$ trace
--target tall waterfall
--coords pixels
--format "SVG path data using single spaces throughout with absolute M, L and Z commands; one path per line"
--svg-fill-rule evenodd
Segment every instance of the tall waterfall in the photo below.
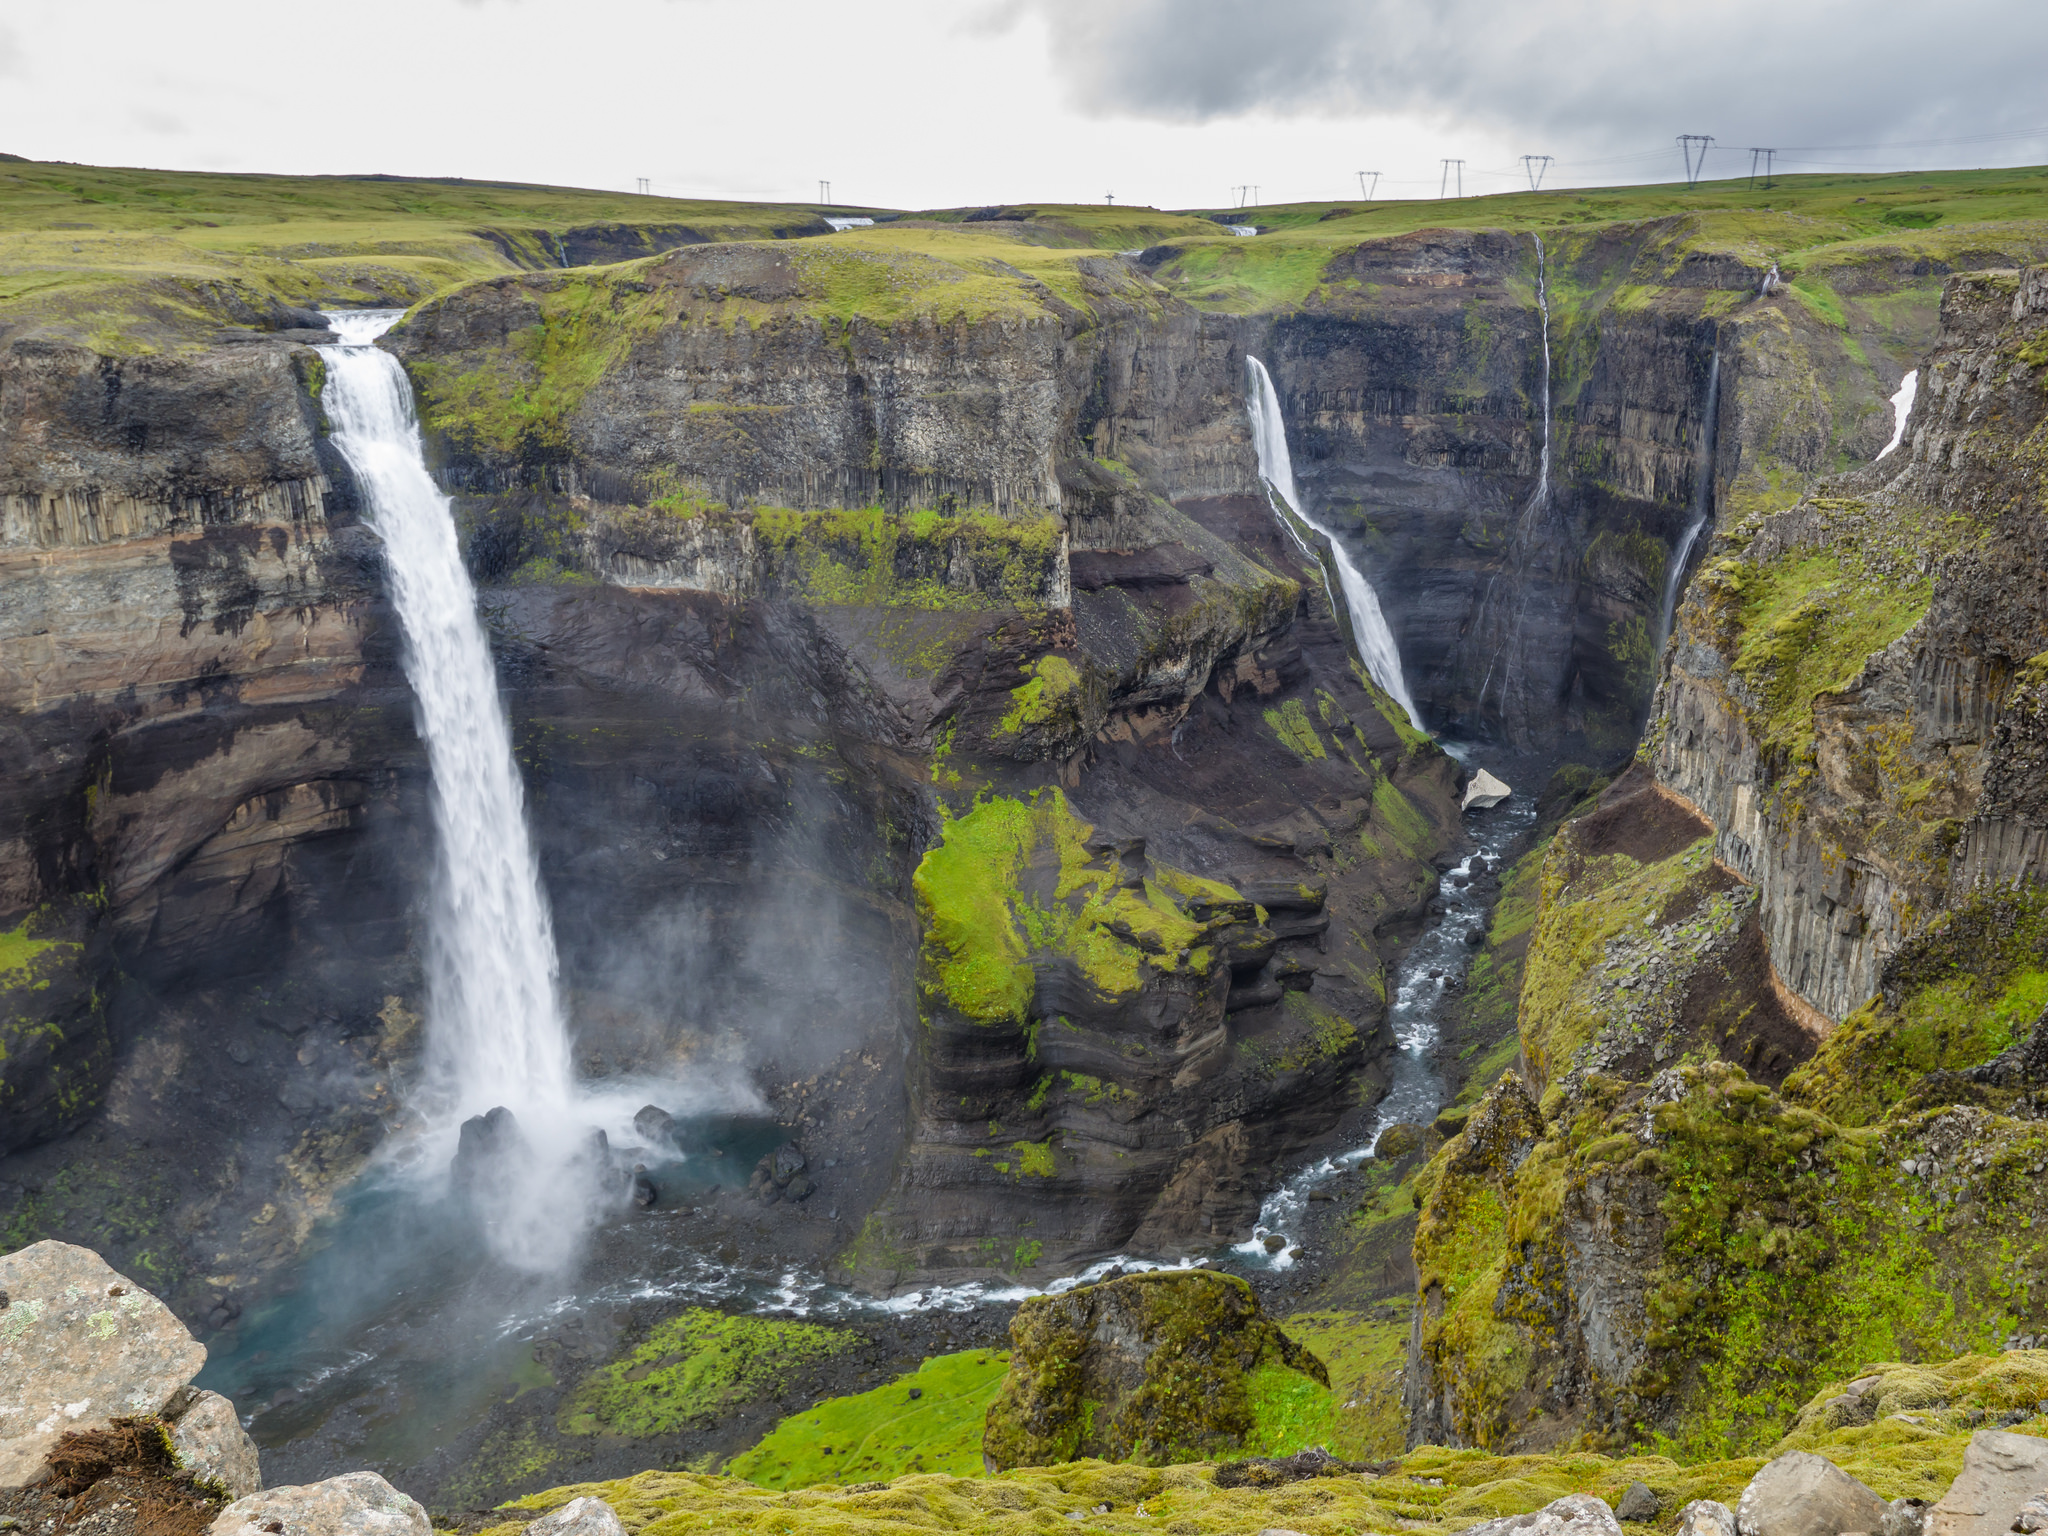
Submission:
M 1308 512 L 1298 493 L 1294 480 L 1279 400 L 1268 371 L 1259 359 L 1247 356 L 1250 384 L 1248 409 L 1261 477 L 1288 509 L 1328 540 L 1361 659 L 1375 682 L 1400 704 L 1417 729 L 1426 729 L 1405 685 L 1398 648 L 1375 592 L 1337 536 Z
M 1902 443 L 1917 394 L 1917 368 L 1906 372 L 1897 391 L 1890 398 L 1895 418 L 1894 432 L 1887 444 L 1876 456 L 1879 461 L 1896 450 Z
M 1687 526 L 1675 548 L 1668 566 L 1660 611 L 1655 654 L 1659 657 L 1672 632 L 1676 607 L 1688 563 L 1699 538 L 1711 522 L 1714 466 L 1718 425 L 1719 355 L 1718 344 L 1711 360 L 1697 453 L 1694 492 Z
M 505 1257 L 542 1268 L 564 1255 L 580 1223 L 567 1218 L 587 1204 L 568 1176 L 578 1140 L 570 1048 L 557 993 L 557 955 L 490 650 L 476 611 L 476 594 L 462 562 L 450 508 L 426 469 L 409 384 L 397 360 L 372 344 L 401 314 L 393 311 L 330 315 L 343 341 L 320 349 L 327 367 L 322 399 L 338 448 L 354 471 L 385 552 L 388 585 L 405 636 L 404 669 L 415 695 L 417 723 L 428 752 L 437 850 L 427 949 L 428 1037 L 421 1109 L 451 1147 L 460 1121 L 504 1105 L 518 1118 L 522 1155 L 532 1160 L 501 1210 L 490 1212 L 493 1236 Z

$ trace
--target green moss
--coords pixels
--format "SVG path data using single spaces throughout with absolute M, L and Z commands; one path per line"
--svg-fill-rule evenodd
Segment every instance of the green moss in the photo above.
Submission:
M 993 797 L 946 825 L 944 839 L 922 859 L 914 879 L 925 936 L 921 985 L 926 995 L 974 1023 L 1023 1022 L 1035 981 L 1029 958 L 1034 951 L 1059 954 L 1075 962 L 1093 986 L 1110 998 L 1133 995 L 1151 971 L 1206 970 L 1212 959 L 1200 940 L 1207 930 L 1174 898 L 1197 878 L 1160 866 L 1136 889 L 1125 884 L 1116 860 L 1102 861 L 1086 849 L 1094 829 L 1073 815 L 1062 792 L 1049 788 L 1025 801 Z M 1197 882 L 1234 900 L 1236 894 L 1211 882 Z
M 1050 516 L 1004 516 L 971 510 L 943 516 L 929 510 L 898 514 L 875 508 L 805 512 L 762 507 L 749 514 L 758 553 L 781 591 L 821 604 L 944 611 L 1041 610 L 1059 557 L 1060 525 Z M 1048 718 L 1079 681 L 1070 663 L 1049 654 L 1038 663 L 1039 699 Z
M 1281 1321 L 1283 1330 L 1324 1362 L 1331 1378 L 1327 1390 L 1294 1372 L 1278 1382 L 1269 1407 L 1255 1386 L 1254 1397 L 1259 1442 L 1269 1448 L 1263 1453 L 1284 1456 L 1317 1444 L 1346 1460 L 1378 1460 L 1399 1457 L 1406 1447 L 1407 1419 L 1402 1396 L 1413 1303 L 1403 1298 L 1362 1311 L 1322 1311 L 1292 1314 Z
M 1011 1149 L 1016 1156 L 1019 1177 L 1053 1177 L 1058 1170 L 1051 1140 L 1041 1143 L 1020 1141 L 1013 1144 Z
M 58 947 L 58 941 L 37 936 L 30 931 L 36 921 L 32 916 L 10 930 L 0 930 L 0 987 L 10 987 L 23 984 L 30 980 L 28 973 L 33 961 Z
M 1376 842 L 1391 846 L 1410 858 L 1421 859 L 1432 851 L 1438 837 L 1431 823 L 1399 787 L 1390 778 L 1381 778 L 1373 785 L 1371 826 L 1378 835 Z
M 1243 1448 L 1259 1435 L 1263 1410 L 1267 1429 L 1278 1436 L 1311 1414 L 1306 1399 L 1268 1371 L 1300 1375 L 1325 1392 L 1329 1380 L 1324 1366 L 1264 1317 L 1248 1284 L 1239 1277 L 1198 1270 L 1153 1272 L 1025 1301 L 1011 1324 L 1012 1367 L 988 1414 L 983 1448 L 998 1466 L 1045 1465 L 1093 1454 L 1154 1465 L 1196 1459 L 1208 1451 Z M 1093 1347 L 1099 1337 L 1118 1341 L 1108 1350 Z
M 912 1473 L 940 1473 L 969 1478 L 981 1474 L 983 1420 L 1008 1370 L 1008 1353 L 972 1350 L 927 1359 L 916 1371 L 865 1393 L 829 1399 L 781 1421 L 757 1446 L 732 1459 L 725 1472 L 766 1488 L 786 1489 L 891 1478 Z
M 2036 888 L 1975 893 L 1910 939 L 1890 964 L 1887 990 L 1844 1021 L 1785 1083 L 1786 1095 L 1847 1125 L 1869 1125 L 1911 1095 L 1928 1072 L 1965 1069 L 1986 1062 L 2023 1036 L 2048 1005 L 2048 896 Z
M 1328 754 L 1301 700 L 1290 697 L 1277 708 L 1264 711 L 1265 724 L 1288 749 L 1305 762 L 1325 760 Z
M 780 1393 L 798 1370 L 864 1344 L 860 1336 L 846 1330 L 798 1322 L 728 1314 L 695 1307 L 657 1324 L 640 1345 L 585 1378 L 562 1412 L 562 1429 L 571 1434 L 615 1433 L 643 1439 L 713 1422 L 729 1407 Z
M 997 731 L 1004 735 L 1018 735 L 1029 729 L 1046 726 L 1072 713 L 1072 704 L 1080 688 L 1081 676 L 1069 660 L 1049 652 L 1033 663 L 1027 682 L 1011 691 L 1012 705 L 1001 721 Z

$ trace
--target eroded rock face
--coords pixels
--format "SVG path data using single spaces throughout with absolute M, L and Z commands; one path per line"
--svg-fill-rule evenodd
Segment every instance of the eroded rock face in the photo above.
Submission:
M 40 1469 L 44 1458 L 65 1432 L 105 1427 L 116 1417 L 157 1414 L 205 1363 L 206 1351 L 161 1301 L 112 1269 L 92 1250 L 45 1240 L 0 1258 L 0 1385 L 0 1486 L 20 1486 Z
M 1250 1285 L 1235 1276 L 1198 1271 L 1137 1274 L 1025 1302 L 1011 1326 L 1013 1365 L 988 1413 L 983 1453 L 993 1468 L 1049 1464 L 1089 1457 L 1154 1464 L 1199 1459 L 1240 1448 L 1253 1423 L 1246 1379 L 1261 1371 L 1300 1371 L 1327 1385 L 1324 1365 L 1265 1319 Z
M 312 1484 L 272 1488 L 237 1500 L 222 1510 L 209 1529 L 210 1536 L 430 1536 L 432 1527 L 424 1507 L 374 1472 L 357 1471 Z

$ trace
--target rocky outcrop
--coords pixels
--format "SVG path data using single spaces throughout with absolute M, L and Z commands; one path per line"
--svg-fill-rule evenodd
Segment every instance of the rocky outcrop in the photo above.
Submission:
M 235 1501 L 220 1512 L 209 1529 L 209 1536 L 260 1536 L 279 1527 L 294 1536 L 428 1536 L 432 1528 L 424 1507 L 373 1472 L 357 1471 L 313 1484 L 272 1488 Z
M 1264 1318 L 1252 1288 L 1239 1277 L 1197 1270 L 1134 1275 L 1026 1301 L 1011 1325 L 1012 1364 L 1001 1391 L 988 1410 L 983 1453 L 992 1470 L 1066 1462 L 1089 1457 L 1156 1465 L 1211 1457 L 1242 1446 L 1255 1429 L 1254 1396 L 1266 1374 L 1298 1372 L 1328 1386 L 1326 1367 Z
M 1974 892 L 2040 880 L 2044 822 L 2027 791 L 2039 725 L 2032 663 L 2048 646 L 2030 504 L 2039 495 L 2039 432 L 2048 410 L 2029 351 L 2048 322 L 2048 277 L 2028 272 L 1952 279 L 1944 301 L 1942 341 L 1929 360 L 1905 447 L 1794 509 L 1745 524 L 1723 538 L 1685 607 L 1653 736 L 1656 775 L 1714 822 L 1717 856 L 1756 891 L 1772 962 L 1786 985 L 1825 1019 L 1841 1021 L 1880 992 L 1886 963 L 1933 914 Z
M 67 1436 L 107 1430 L 118 1421 L 147 1420 L 166 1438 L 173 1462 L 203 1486 L 234 1497 L 262 1486 L 256 1449 L 226 1398 L 188 1386 L 206 1359 L 206 1351 L 158 1298 L 115 1271 L 89 1249 L 45 1240 L 0 1257 L 0 1488 L 23 1486 L 45 1475 L 45 1462 Z

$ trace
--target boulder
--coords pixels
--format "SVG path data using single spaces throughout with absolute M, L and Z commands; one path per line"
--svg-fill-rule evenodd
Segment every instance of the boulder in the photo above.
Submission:
M 1674 1536 L 1738 1536 L 1736 1514 L 1724 1504 L 1713 1500 L 1695 1500 L 1685 1505 L 1680 1512 Z
M 1244 1279 L 1201 1269 L 1138 1274 L 1024 1301 L 1010 1327 L 1013 1363 L 984 1421 L 984 1462 L 1001 1469 L 1091 1458 L 1157 1464 L 1240 1454 L 1254 1425 L 1250 1379 L 1263 1372 L 1300 1372 L 1327 1386 L 1327 1368 L 1264 1316 L 1256 1296 Z
M 1488 809 L 1500 804 L 1512 794 L 1510 786 L 1482 768 L 1475 773 L 1468 783 L 1460 806 L 1461 810 Z
M 1894 1511 L 1879 1495 L 1823 1457 L 1794 1450 L 1781 1455 L 1759 1470 L 1744 1490 L 1735 1511 L 1739 1536 L 1841 1536 L 1847 1532 L 1882 1533 Z
M 648 1104 L 635 1113 L 633 1123 L 636 1133 L 654 1145 L 673 1148 L 676 1144 L 676 1122 L 668 1112 L 653 1104 Z
M 232 1402 L 218 1393 L 186 1389 L 190 1399 L 179 1406 L 174 1418 L 166 1408 L 170 1446 L 180 1468 L 190 1473 L 203 1486 L 210 1485 L 231 1501 L 254 1494 L 263 1487 L 257 1447 L 242 1425 Z
M 1537 1511 L 1488 1521 L 1468 1528 L 1461 1536 L 1620 1536 L 1620 1528 L 1610 1507 L 1593 1495 L 1577 1494 L 1559 1499 Z
M 1648 1522 L 1655 1519 L 1661 1511 L 1661 1500 L 1648 1485 L 1640 1481 L 1634 1481 L 1614 1507 L 1616 1520 L 1634 1523 Z
M 1942 1498 L 1926 1512 L 1923 1527 L 1926 1536 L 2003 1536 L 2031 1499 L 2048 1487 L 2048 1439 L 1995 1430 L 1981 1430 L 1973 1435 L 1965 1451 L 1963 1467 Z
M 622 1521 L 609 1505 L 597 1497 L 581 1496 L 526 1526 L 526 1536 L 627 1536 Z
M 205 1363 L 206 1350 L 160 1300 L 111 1268 L 92 1250 L 47 1239 L 0 1258 L 0 1448 L 0 1487 L 21 1486 L 40 1470 L 49 1451 L 65 1431 L 106 1428 L 114 1417 L 157 1414 Z
M 418 1502 L 394 1488 L 375 1472 L 357 1471 L 312 1484 L 273 1488 L 236 1500 L 219 1513 L 209 1529 L 209 1536 L 433 1536 L 428 1514 Z

